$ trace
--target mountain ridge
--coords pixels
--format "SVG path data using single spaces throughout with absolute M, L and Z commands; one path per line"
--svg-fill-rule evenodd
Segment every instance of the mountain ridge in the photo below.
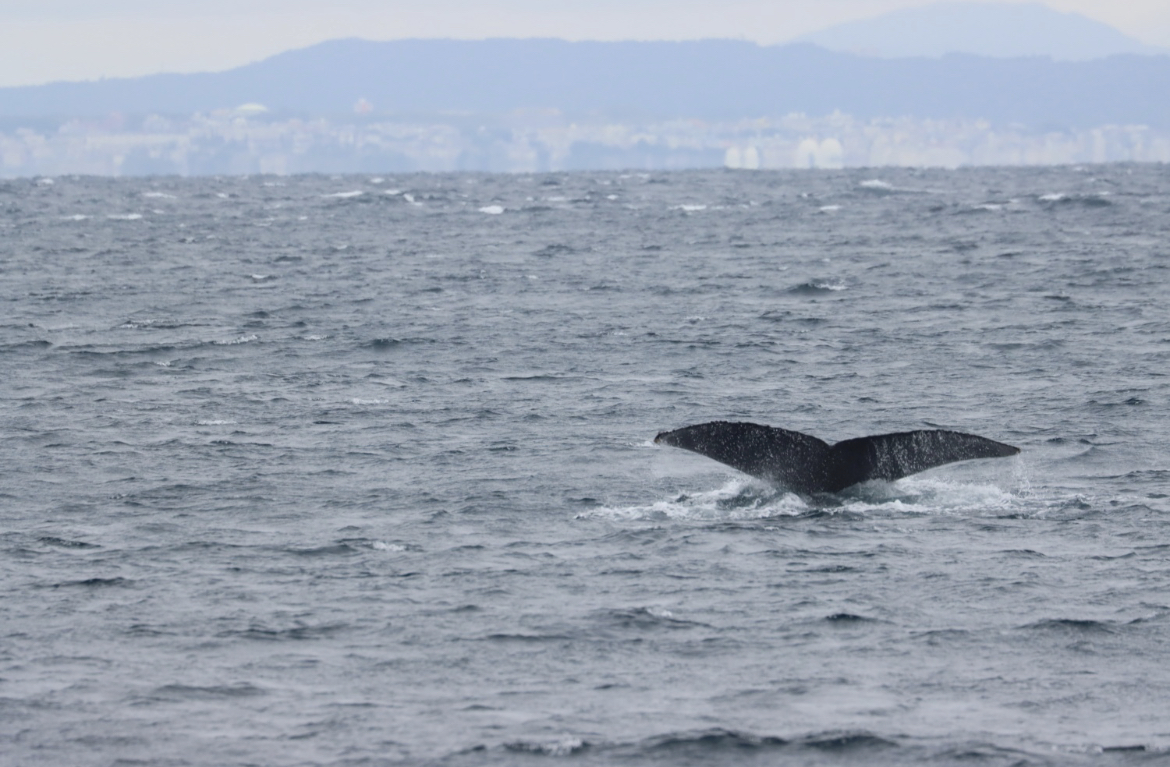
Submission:
M 352 38 L 328 41 L 220 73 L 175 74 L 0 89 L 0 116 L 8 120 L 105 115 L 114 112 L 133 114 L 194 114 L 257 102 L 278 113 L 312 116 L 350 114 L 361 98 L 379 115 L 462 113 L 499 114 L 524 109 L 556 109 L 563 113 L 668 118 L 731 119 L 802 112 L 816 116 L 841 111 L 862 118 L 893 116 L 978 119 L 1043 127 L 1090 127 L 1107 123 L 1170 126 L 1170 105 L 1148 94 L 1170 92 L 1170 56 L 1120 55 L 1088 62 L 1061 62 L 1039 57 L 1000 59 L 955 53 L 936 59 L 871 59 L 827 50 L 808 43 L 768 46 L 733 40 L 665 42 L 569 42 L 555 39 L 411 40 L 380 42 Z
M 834 51 L 881 57 L 936 57 L 951 53 L 967 53 L 992 57 L 1049 56 L 1056 60 L 1077 61 L 1097 59 L 1120 54 L 1158 55 L 1170 52 L 1144 43 L 1108 25 L 1080 14 L 1057 11 L 1039 3 L 1013 3 L 943 2 L 921 7 L 901 9 L 874 17 L 842 23 L 799 37 L 797 41 L 812 43 Z

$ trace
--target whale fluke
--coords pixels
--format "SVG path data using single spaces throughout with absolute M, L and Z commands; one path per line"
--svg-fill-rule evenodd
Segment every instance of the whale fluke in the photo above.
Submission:
M 854 438 L 831 445 L 810 435 L 754 423 L 715 421 L 659 433 L 653 442 L 690 450 L 730 466 L 745 473 L 802 494 L 839 491 L 854 484 L 875 479 L 891 481 L 949 463 L 965 460 L 1011 456 L 1020 453 L 1019 448 L 979 436 L 946 430 L 922 430 Z

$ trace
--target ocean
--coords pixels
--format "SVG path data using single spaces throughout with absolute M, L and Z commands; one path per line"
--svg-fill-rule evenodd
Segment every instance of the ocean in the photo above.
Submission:
M 1170 170 L 1163 164 L 1008 169 L 403 175 L 120 179 L 73 177 L 0 181 L 0 762 L 33 765 L 1030 765 L 1165 763 L 1170 751 Z M 1020 456 L 952 464 L 894 482 L 869 482 L 832 495 L 798 497 L 698 455 L 651 442 L 658 432 L 708 420 L 754 421 L 835 440 L 914 429 L 956 429 L 1017 446 Z

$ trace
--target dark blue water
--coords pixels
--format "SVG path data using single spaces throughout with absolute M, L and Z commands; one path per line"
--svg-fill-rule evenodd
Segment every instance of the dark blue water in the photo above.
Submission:
M 10 181 L 0 185 L 0 755 L 13 765 L 958 764 L 1126 764 L 1164 761 L 1170 748 L 1170 170 L 1153 165 L 1008 170 L 352 177 Z M 687 452 L 652 445 L 656 432 L 710 419 L 754 420 L 832 440 L 926 427 L 968 431 L 1022 447 L 1020 457 L 950 465 L 893 483 L 869 483 L 830 497 L 800 498 Z

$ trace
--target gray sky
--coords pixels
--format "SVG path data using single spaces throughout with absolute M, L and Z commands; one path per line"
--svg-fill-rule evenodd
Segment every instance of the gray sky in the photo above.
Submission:
M 554 37 L 577 40 L 740 38 L 771 45 L 841 22 L 879 15 L 893 10 L 930 4 L 923 0 L 101 0 L 1 0 L 0 5 L 0 86 L 139 75 L 152 73 L 222 70 L 328 39 L 350 37 L 383 40 L 412 37 L 484 38 L 489 37 Z M 1079 13 L 1112 26 L 1148 44 L 1170 48 L 1170 0 L 1046 0 L 1052 9 Z

